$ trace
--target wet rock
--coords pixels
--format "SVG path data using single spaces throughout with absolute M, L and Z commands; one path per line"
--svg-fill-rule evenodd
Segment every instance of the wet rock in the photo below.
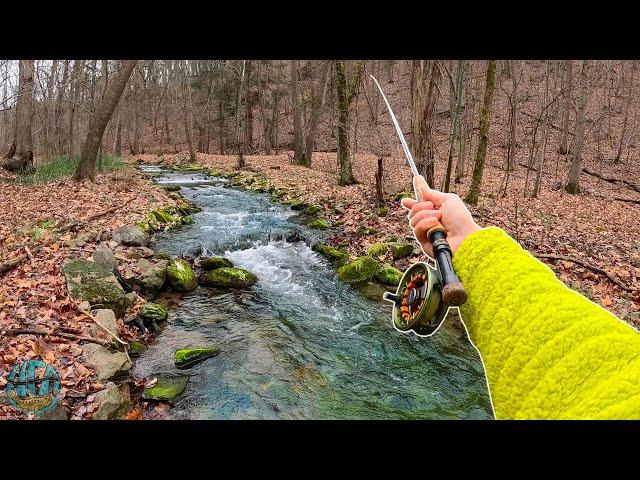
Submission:
M 107 348 L 101 345 L 88 343 L 82 346 L 82 356 L 84 360 L 88 364 L 96 371 L 98 381 L 102 381 L 111 379 L 129 370 L 132 366 L 131 362 L 124 352 L 112 352 Z
M 194 290 L 197 286 L 197 278 L 189 263 L 182 259 L 174 259 L 169 262 L 166 271 L 167 280 L 174 289 L 180 292 L 188 292 Z
M 209 347 L 207 348 L 185 348 L 177 350 L 174 355 L 174 362 L 176 367 L 180 369 L 185 369 L 190 368 L 203 361 L 219 354 L 221 350 L 217 347 Z
M 387 248 L 388 248 L 386 243 L 375 243 L 371 245 L 370 245 L 367 250 L 367 254 L 372 257 L 378 257 L 383 255 L 387 252 Z
M 98 408 L 93 412 L 93 419 L 98 420 L 108 420 L 123 419 L 132 406 L 128 384 L 124 383 L 118 386 L 111 382 L 108 382 L 105 389 L 95 394 L 94 401 L 99 404 Z
M 160 290 L 164 285 L 167 274 L 167 268 L 170 262 L 166 260 L 161 260 L 152 265 L 150 262 L 148 268 L 144 269 L 136 279 L 136 283 L 144 289 L 148 291 Z
M 144 343 L 137 341 L 132 341 L 129 345 L 129 355 L 132 357 L 136 357 L 140 355 L 145 352 L 148 348 Z
M 188 377 L 184 376 L 182 377 L 159 377 L 156 384 L 152 387 L 145 388 L 141 397 L 145 400 L 165 401 L 170 402 L 183 393 L 188 382 Z
M 369 282 L 358 284 L 358 291 L 366 298 L 370 300 L 377 301 L 383 301 L 383 296 L 385 292 L 389 291 L 389 289 L 379 283 Z
M 116 317 L 114 312 L 110 309 L 99 309 L 95 311 L 94 316 L 98 322 L 116 335 L 118 335 L 118 330 Z M 113 337 L 101 327 L 95 324 L 90 327 L 89 333 L 92 337 L 105 340 L 113 340 Z
M 119 318 L 124 312 L 124 304 L 125 292 L 111 271 L 96 263 L 80 259 L 68 260 L 63 264 L 62 269 L 66 279 L 67 284 L 67 288 L 72 298 L 83 301 L 87 301 L 92 305 L 100 305 L 101 307 L 111 309 Z
M 415 246 L 411 243 L 393 242 L 388 244 L 391 251 L 393 258 L 396 259 L 404 258 L 412 255 Z
M 227 267 L 234 267 L 234 264 L 229 260 L 223 257 L 211 257 L 205 258 L 200 259 L 200 264 L 204 270 L 211 271 L 209 270 L 214 270 L 218 268 Z
M 141 246 L 146 247 L 149 242 L 149 235 L 142 230 L 139 226 L 133 225 L 118 227 L 112 234 L 112 239 L 122 245 L 137 246 Z
M 377 272 L 379 267 L 378 262 L 372 258 L 367 256 L 363 256 L 358 258 L 352 262 L 343 266 L 338 269 L 338 276 L 340 280 L 349 283 L 357 283 L 366 281 L 372 279 Z
M 96 248 L 93 254 L 93 261 L 98 264 L 103 266 L 109 270 L 113 270 L 118 264 L 118 262 L 110 248 L 104 244 L 99 244 Z
M 374 278 L 381 283 L 385 285 L 393 286 L 397 286 L 402 278 L 403 272 L 391 266 L 384 266 L 378 270 Z
M 313 220 L 307 224 L 308 227 L 314 229 L 318 229 L 325 230 L 329 228 L 329 227 L 328 223 L 324 220 L 320 219 L 315 219 Z
M 206 272 L 202 277 L 201 282 L 203 285 L 212 287 L 235 288 L 246 288 L 256 283 L 258 279 L 253 273 L 241 268 L 235 268 L 224 267 Z
M 146 302 L 148 303 L 143 304 L 142 308 L 139 314 L 143 321 L 148 322 L 158 322 L 165 321 L 168 317 L 168 312 L 166 308 L 159 304 L 151 302 Z
M 166 191 L 173 192 L 180 191 L 181 189 L 182 188 L 178 185 L 163 185 L 163 187 Z
M 295 211 L 301 211 L 306 209 L 309 205 L 305 202 L 301 200 L 295 199 L 292 200 L 288 202 L 284 202 L 289 204 L 291 209 Z
M 318 243 L 313 246 L 313 250 L 321 254 L 331 261 L 335 265 L 339 267 L 347 264 L 349 260 L 349 254 L 347 251 L 338 249 L 328 245 L 320 243 Z

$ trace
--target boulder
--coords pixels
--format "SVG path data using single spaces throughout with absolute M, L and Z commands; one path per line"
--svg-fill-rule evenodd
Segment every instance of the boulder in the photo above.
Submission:
M 235 288 L 246 288 L 256 283 L 258 279 L 253 273 L 241 268 L 222 267 L 217 269 L 206 272 L 201 279 L 201 283 L 206 286 L 212 287 Z
M 94 262 L 80 259 L 74 259 L 66 262 L 61 266 L 66 279 L 67 287 L 68 291 L 72 298 L 82 301 L 87 301 L 91 305 L 96 305 L 113 310 L 118 318 L 124 313 L 125 293 L 123 289 L 111 271 L 100 265 Z
M 169 283 L 174 289 L 180 292 L 188 292 L 194 290 L 197 286 L 198 280 L 196 275 L 188 262 L 179 258 L 169 261 L 166 271 L 166 276 Z
M 190 368 L 203 361 L 219 354 L 221 350 L 217 347 L 210 347 L 206 348 L 185 348 L 177 350 L 174 355 L 174 363 L 177 368 L 182 369 Z
M 412 243 L 392 242 L 388 244 L 394 259 L 398 259 L 407 257 L 413 254 L 414 246 Z
M 143 400 L 151 400 L 171 402 L 182 393 L 185 389 L 189 378 L 185 376 L 180 377 L 159 377 L 156 384 L 152 387 L 148 387 L 144 389 L 142 396 Z
M 104 244 L 99 244 L 96 248 L 93 254 L 93 261 L 98 264 L 101 265 L 110 270 L 113 270 L 118 264 L 118 262 L 110 248 Z
M 370 245 L 367 250 L 367 254 L 372 257 L 378 257 L 383 255 L 387 252 L 387 248 L 388 248 L 386 243 L 375 243 L 371 245 Z
M 393 286 L 397 286 L 402 278 L 403 272 L 391 266 L 384 266 L 378 270 L 374 278 L 379 282 L 385 285 Z
M 146 322 L 158 322 L 165 321 L 168 317 L 168 312 L 166 308 L 159 304 L 151 302 L 146 302 L 148 303 L 143 304 L 139 316 Z
M 107 348 L 101 345 L 88 343 L 82 346 L 82 357 L 86 363 L 90 365 L 96 372 L 98 381 L 103 381 L 111 379 L 131 369 L 132 365 L 125 352 L 112 352 Z
M 99 322 L 116 335 L 118 335 L 118 330 L 116 317 L 114 312 L 110 309 L 99 309 L 95 311 L 94 316 Z M 114 340 L 113 337 L 97 324 L 93 324 L 90 328 L 89 332 L 92 337 L 105 340 Z
M 142 230 L 139 226 L 133 225 L 129 225 L 120 227 L 113 231 L 112 236 L 113 240 L 120 244 L 134 246 L 141 246 L 146 247 L 149 242 L 149 235 Z
M 234 267 L 234 264 L 229 260 L 223 257 L 211 257 L 205 258 L 200 259 L 200 264 L 203 269 L 208 271 L 210 270 L 214 270 L 218 268 L 227 267 Z
M 331 261 L 336 266 L 340 267 L 348 263 L 349 259 L 349 254 L 347 251 L 338 249 L 322 243 L 318 243 L 313 246 L 313 250 L 321 254 Z
M 148 291 L 160 290 L 164 285 L 167 274 L 167 268 L 170 262 L 166 260 L 161 260 L 145 268 L 137 278 L 136 276 L 136 283 L 140 285 L 144 289 Z
M 338 269 L 338 276 L 340 280 L 349 283 L 357 283 L 367 281 L 373 278 L 379 268 L 378 262 L 372 258 L 367 256 L 363 256 L 358 258 L 352 262 L 343 266 Z
M 111 382 L 108 382 L 105 389 L 95 394 L 94 401 L 98 403 L 98 407 L 93 413 L 93 420 L 106 420 L 123 419 L 132 406 L 130 397 L 129 386 L 125 383 L 118 386 Z

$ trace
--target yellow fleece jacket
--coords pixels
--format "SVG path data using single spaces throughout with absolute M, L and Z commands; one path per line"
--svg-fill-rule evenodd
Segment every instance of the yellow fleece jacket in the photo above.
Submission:
M 524 250 L 500 228 L 490 227 L 476 232 L 465 239 L 453 258 L 454 268 L 468 291 L 468 300 L 461 310 L 461 316 L 473 343 L 480 352 L 485 368 L 496 419 L 640 419 L 640 336 L 636 330 L 596 304 L 565 286 L 548 267 Z

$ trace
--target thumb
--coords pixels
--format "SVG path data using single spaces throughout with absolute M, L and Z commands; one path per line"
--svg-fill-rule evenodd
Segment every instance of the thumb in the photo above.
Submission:
M 430 201 L 437 207 L 441 205 L 444 201 L 446 197 L 446 194 L 436 190 L 431 189 L 426 181 L 422 175 L 413 178 L 413 182 L 414 190 L 419 201 Z

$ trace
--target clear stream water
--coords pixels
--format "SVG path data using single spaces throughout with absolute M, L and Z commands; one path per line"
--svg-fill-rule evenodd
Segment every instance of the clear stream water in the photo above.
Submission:
M 149 349 L 135 363 L 134 372 L 138 375 L 190 376 L 186 391 L 170 411 L 171 418 L 192 419 L 392 419 L 414 418 L 491 419 L 491 408 L 480 359 L 461 328 L 449 318 L 435 336 L 427 339 L 400 334 L 391 326 L 389 303 L 367 299 L 357 290 L 339 281 L 331 265 L 308 246 L 318 234 L 296 222 L 295 211 L 273 203 L 267 195 L 225 187 L 224 179 L 164 172 L 151 165 L 142 170 L 160 173 L 157 183 L 182 185 L 181 194 L 204 209 L 193 217 L 196 224 L 156 235 L 156 249 L 175 255 L 224 255 L 234 263 L 255 273 L 261 280 L 248 291 L 237 292 L 201 288 L 183 296 L 170 311 L 168 323 Z M 218 344 L 222 353 L 186 371 L 173 367 L 173 353 L 179 347 Z

